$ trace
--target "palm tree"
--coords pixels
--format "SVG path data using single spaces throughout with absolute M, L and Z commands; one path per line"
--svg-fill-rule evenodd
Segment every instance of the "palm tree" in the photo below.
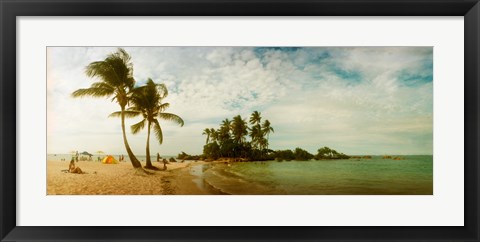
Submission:
M 158 118 L 175 122 L 182 126 L 184 125 L 184 121 L 178 116 L 174 114 L 163 112 L 169 107 L 169 103 L 162 103 L 162 101 L 168 94 L 167 87 L 163 84 L 155 84 L 152 79 L 149 78 L 145 86 L 137 88 L 134 92 L 131 99 L 132 106 L 127 110 L 130 117 L 142 115 L 143 120 L 131 126 L 132 133 L 136 134 L 144 128 L 146 123 L 147 125 L 146 161 L 146 167 L 144 168 L 158 170 L 158 168 L 154 167 L 151 162 L 149 142 L 150 138 L 151 129 L 152 125 L 158 142 L 162 145 L 163 141 L 163 134 Z M 117 116 L 118 112 L 112 114 L 112 116 Z
M 209 142 L 209 141 L 211 133 L 211 129 L 207 128 L 203 131 L 202 135 L 206 135 L 207 136 L 206 143 L 207 145 Z
M 259 147 L 261 139 L 263 138 L 260 124 L 256 124 L 250 128 L 250 135 L 251 139 L 252 147 L 257 148 Z
M 242 119 L 240 115 L 238 115 L 234 117 L 231 125 L 232 132 L 234 140 L 237 143 L 242 143 L 245 141 L 245 137 L 244 136 L 248 134 L 247 126 L 246 121 Z
M 133 77 L 133 66 L 130 55 L 123 49 L 119 48 L 116 52 L 110 54 L 102 61 L 91 62 L 87 67 L 85 71 L 87 76 L 91 78 L 99 78 L 100 82 L 94 82 L 89 88 L 79 89 L 73 92 L 72 96 L 76 98 L 89 96 L 94 97 L 113 97 L 112 101 L 115 100 L 120 105 L 121 109 L 120 115 L 121 117 L 121 124 L 124 144 L 131 162 L 134 168 L 140 168 L 141 164 L 133 153 L 127 141 L 125 129 L 125 109 L 129 102 L 130 97 L 134 87 L 135 81 Z
M 259 146 L 263 153 L 264 150 L 265 152 L 265 150 L 268 146 L 269 144 L 267 139 L 263 137 L 259 139 L 258 142 Z
M 249 122 L 252 124 L 252 128 L 249 130 L 251 131 L 250 134 L 252 141 L 252 146 L 256 148 L 258 148 L 260 145 L 261 140 L 263 137 L 262 131 L 261 128 L 261 113 L 257 111 L 255 111 L 251 114 Z
M 230 139 L 231 123 L 231 122 L 228 118 L 224 120 L 223 120 L 220 128 L 218 132 L 218 136 L 217 138 L 220 142 L 224 142 L 229 139 Z
M 250 120 L 249 120 L 252 125 L 259 124 L 260 124 L 261 120 L 261 113 L 257 111 L 254 111 L 251 115 Z
M 212 141 L 212 142 L 216 142 L 218 139 L 218 134 L 217 130 L 213 129 L 215 128 L 210 128 L 210 137 Z
M 271 126 L 271 122 L 270 124 L 269 120 L 265 120 L 262 126 L 262 133 L 263 135 L 267 135 L 267 138 L 265 142 L 263 142 L 265 146 L 265 148 L 268 148 L 268 141 L 270 132 L 273 132 L 274 134 L 274 130 Z

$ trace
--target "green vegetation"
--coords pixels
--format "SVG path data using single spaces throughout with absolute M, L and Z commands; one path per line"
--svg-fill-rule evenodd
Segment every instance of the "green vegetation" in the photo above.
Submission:
M 295 160 L 309 160 L 315 157 L 311 154 L 307 151 L 297 147 L 294 152 Z
M 270 155 L 271 151 L 268 148 L 268 135 L 274 131 L 268 119 L 261 123 L 261 113 L 255 110 L 252 114 L 249 120 L 251 127 L 249 127 L 247 121 L 239 115 L 235 116 L 232 120 L 227 119 L 223 120 L 218 129 L 210 128 L 204 129 L 203 134 L 207 136 L 205 145 L 203 151 L 203 157 L 214 160 L 221 157 L 232 158 L 241 158 L 251 160 L 264 160 L 271 159 Z M 248 135 L 251 140 L 246 140 Z
M 350 157 L 342 153 L 339 153 L 336 151 L 327 147 L 320 148 L 315 156 L 307 151 L 297 147 L 294 151 L 290 150 L 277 150 L 271 155 L 275 160 L 280 161 L 287 160 L 285 161 L 295 160 L 302 161 L 314 159 L 317 160 L 322 160 L 343 159 L 349 159 Z
M 202 159 L 202 157 L 198 155 L 190 155 L 182 151 L 179 155 L 178 153 L 177 159 L 184 160 L 198 160 Z
M 278 150 L 274 152 L 273 157 L 275 157 L 275 160 L 280 161 L 286 160 L 287 161 L 295 160 L 302 161 L 309 160 L 315 157 L 307 151 L 297 147 L 294 151 L 290 150 Z
M 275 156 L 274 154 L 275 160 L 280 161 L 286 160 L 289 161 L 294 160 L 295 158 L 294 152 L 291 150 L 279 150 L 275 151 Z
M 317 154 L 315 157 L 315 159 L 320 160 L 341 159 L 346 159 L 350 158 L 349 156 L 342 153 L 339 153 L 335 150 L 331 149 L 328 147 L 324 147 L 319 149 Z

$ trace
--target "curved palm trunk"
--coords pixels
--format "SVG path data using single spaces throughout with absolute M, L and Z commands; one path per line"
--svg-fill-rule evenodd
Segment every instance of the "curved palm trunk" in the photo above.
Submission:
M 125 130 L 125 116 L 124 112 L 125 108 L 124 106 L 121 106 L 121 123 L 124 143 L 130 160 L 134 168 L 140 168 L 141 166 L 141 164 L 135 156 L 132 151 L 128 143 Z
M 146 164 L 145 168 L 150 168 L 148 169 L 154 168 L 154 167 L 151 162 L 150 152 L 149 143 L 151 128 L 151 123 L 152 122 L 148 121 L 148 131 L 147 135 L 146 152 Z
M 146 152 L 146 163 L 145 167 L 146 169 L 157 170 L 162 170 L 160 169 L 152 165 L 150 154 L 149 142 L 151 130 L 151 123 L 152 122 L 148 121 L 148 131 L 147 135 Z M 163 170 L 166 170 L 166 166 L 164 163 L 164 168 Z

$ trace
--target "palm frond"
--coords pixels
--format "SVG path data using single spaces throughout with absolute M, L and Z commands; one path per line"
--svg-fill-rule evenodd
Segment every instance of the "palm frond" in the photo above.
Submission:
M 136 117 L 142 114 L 140 113 L 142 112 L 130 111 L 126 111 L 128 110 L 124 111 L 124 113 L 125 117 L 130 118 Z M 119 111 L 111 113 L 108 117 L 121 117 L 121 111 Z
M 202 134 L 209 135 L 211 134 L 210 129 L 208 128 L 206 128 L 204 129 Z
M 122 48 L 118 48 L 117 51 L 117 56 L 122 59 L 123 62 L 126 63 L 131 63 L 131 56 Z M 133 68 L 133 65 L 130 66 Z M 129 65 L 128 67 L 130 67 Z
M 115 69 L 106 61 L 97 61 L 91 63 L 86 67 L 85 72 L 87 76 L 92 78 L 97 77 L 103 81 L 110 84 L 110 85 L 115 86 L 121 85 L 121 81 L 117 74 Z
M 169 108 L 170 104 L 168 103 L 164 103 L 160 105 L 159 108 L 160 112 L 161 112 Z
M 131 126 L 131 130 L 133 134 L 137 134 L 140 131 L 145 127 L 146 119 L 144 119 L 138 123 L 135 124 Z
M 91 84 L 90 88 L 97 88 L 112 89 L 110 90 L 114 91 L 115 87 L 108 83 L 104 82 L 96 82 Z
M 84 89 L 79 89 L 75 91 L 71 94 L 73 98 L 84 97 L 88 96 L 100 98 L 101 97 L 107 97 L 113 94 L 114 94 L 114 89 L 104 88 L 86 88 Z
M 249 120 L 251 124 L 260 123 L 261 121 L 261 113 L 257 111 L 254 111 L 251 115 L 250 120 Z
M 162 119 L 175 122 L 179 124 L 182 126 L 184 125 L 184 121 L 178 116 L 174 114 L 170 113 L 159 113 L 158 117 L 159 116 Z
M 136 106 L 132 106 L 126 109 L 126 111 L 140 112 L 140 113 L 144 110 Z
M 133 90 L 132 88 L 132 94 L 135 95 L 143 95 L 143 93 L 145 90 L 147 86 L 143 85 L 144 86 L 139 86 L 134 88 Z
M 163 142 L 163 133 L 160 125 L 157 119 L 154 119 L 154 124 L 153 129 L 156 137 L 160 144 L 164 143 Z
M 157 84 L 158 90 L 162 99 L 168 96 L 168 90 L 165 84 L 163 83 L 161 84 Z
M 135 81 L 133 77 L 133 65 L 131 62 L 131 58 L 127 52 L 123 49 L 119 48 L 117 51 L 107 56 L 104 61 L 99 61 L 93 62 L 88 65 L 85 70 L 86 75 L 90 77 L 96 77 L 100 78 L 104 82 L 116 87 L 120 86 L 122 89 L 127 88 L 129 91 L 133 88 Z

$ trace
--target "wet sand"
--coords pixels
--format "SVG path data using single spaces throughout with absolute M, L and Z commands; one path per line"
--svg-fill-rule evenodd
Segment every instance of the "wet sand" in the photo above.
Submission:
M 87 174 L 75 174 L 62 171 L 68 169 L 69 161 L 47 161 L 47 195 L 156 195 L 199 195 L 222 194 L 206 184 L 201 177 L 194 171 L 206 163 L 201 161 L 197 162 L 173 163 L 167 164 L 167 171 L 155 171 L 147 170 L 153 174 L 147 174 L 135 170 L 132 166 L 130 162 L 121 162 L 118 164 L 102 164 L 101 162 L 89 161 L 80 161 L 75 163 L 76 166 L 81 168 Z M 153 166 L 163 167 L 163 163 L 154 162 Z

